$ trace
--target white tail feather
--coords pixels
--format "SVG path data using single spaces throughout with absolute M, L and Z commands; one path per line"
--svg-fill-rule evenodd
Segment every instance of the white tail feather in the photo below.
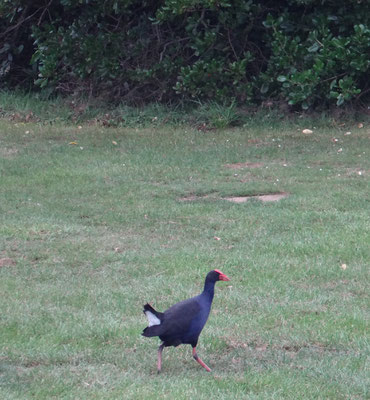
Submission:
M 150 327 L 154 325 L 160 325 L 161 322 L 158 317 L 153 314 L 153 313 L 149 311 L 145 311 L 145 314 L 148 320 L 148 326 Z

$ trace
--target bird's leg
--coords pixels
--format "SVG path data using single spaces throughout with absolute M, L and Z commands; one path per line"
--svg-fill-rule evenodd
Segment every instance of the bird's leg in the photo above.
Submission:
M 162 372 L 161 371 L 162 357 L 162 352 L 164 347 L 165 347 L 163 342 L 159 347 L 158 350 L 157 368 L 157 370 L 158 373 Z
M 196 349 L 196 347 L 193 347 L 192 354 L 193 354 L 193 358 L 204 368 L 209 372 L 212 370 L 201 360 L 197 354 Z

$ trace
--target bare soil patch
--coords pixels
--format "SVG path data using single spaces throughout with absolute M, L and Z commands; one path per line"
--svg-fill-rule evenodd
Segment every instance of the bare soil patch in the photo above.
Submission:
M 14 148 L 3 148 L 1 149 L 0 150 L 0 156 L 4 158 L 11 158 L 17 155 L 18 151 L 18 149 Z
M 259 200 L 263 202 L 275 202 L 280 200 L 289 196 L 289 193 L 283 192 L 277 192 L 279 193 L 264 194 L 254 195 L 238 196 L 234 196 L 222 197 L 221 199 L 236 203 L 244 203 L 251 199 L 255 199 Z M 190 202 L 208 198 L 208 195 L 190 195 L 177 199 L 182 202 Z
M 223 165 L 227 168 L 234 169 L 253 168 L 259 168 L 263 167 L 264 164 L 263 163 L 255 162 L 238 162 L 240 163 L 227 164 Z
M 16 263 L 13 259 L 9 258 L 0 258 L 0 268 L 3 267 L 8 266 L 12 266 L 16 265 Z
M 366 170 L 362 168 L 357 167 L 355 168 L 346 168 L 346 171 L 345 176 L 347 176 L 360 175 L 358 176 L 364 175 L 369 173 L 369 170 Z
M 208 197 L 209 196 L 203 196 L 191 195 L 187 195 L 189 196 L 182 197 L 177 200 L 184 202 L 190 201 L 194 201 Z
M 263 202 L 275 202 L 287 197 L 288 197 L 289 194 L 285 192 L 279 192 L 281 193 L 267 194 L 255 195 L 247 196 L 243 196 L 225 197 L 224 199 L 231 202 L 238 203 L 244 203 L 251 199 L 255 199 L 259 200 Z

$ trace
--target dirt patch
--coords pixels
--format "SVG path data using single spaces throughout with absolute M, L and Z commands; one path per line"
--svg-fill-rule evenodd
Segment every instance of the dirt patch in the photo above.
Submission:
M 194 195 L 190 195 L 188 196 L 182 197 L 177 200 L 184 202 L 190 201 L 194 201 L 198 199 L 199 197 Z
M 265 202 L 273 202 L 278 201 L 288 196 L 288 193 L 282 192 L 281 193 L 271 194 L 269 194 L 257 196 L 257 199 L 262 201 Z
M 8 266 L 12 266 L 16 265 L 16 263 L 13 259 L 9 258 L 1 258 L 0 261 L 0 268 L 3 267 Z
M 12 158 L 17 155 L 18 151 L 18 149 L 14 148 L 3 148 L 1 149 L 0 150 L 0 156 L 4 158 Z
M 275 202 L 287 197 L 288 197 L 289 194 L 285 192 L 279 192 L 281 193 L 267 194 L 255 195 L 247 196 L 243 196 L 225 197 L 224 199 L 231 202 L 238 203 L 244 203 L 251 199 L 255 199 L 259 200 L 263 202 Z
M 256 199 L 263 202 L 275 202 L 280 200 L 289 196 L 289 193 L 283 192 L 277 192 L 279 193 L 264 194 L 254 195 L 240 196 L 236 196 L 222 197 L 221 199 L 229 201 L 235 203 L 244 203 L 251 199 Z M 209 198 L 209 195 L 189 195 L 179 198 L 178 197 L 178 201 L 185 202 L 190 202 Z M 216 200 L 221 198 L 214 197 L 215 201 Z
M 18 112 L 10 114 L 9 119 L 10 120 L 16 122 L 21 122 L 25 123 L 34 122 L 40 122 L 40 119 L 34 115 L 32 111 L 27 112 L 29 113 L 20 113 Z
M 292 345 L 287 344 L 282 346 L 283 347 L 274 346 L 274 349 L 280 350 L 284 350 L 291 353 L 297 353 L 301 351 L 302 350 L 307 350 L 313 352 L 322 352 L 341 353 L 345 353 L 345 354 L 349 352 L 348 350 L 343 350 L 336 348 L 327 346 L 327 345 L 320 343 L 314 343 L 310 344 Z
M 26 368 L 34 368 L 42 365 L 46 365 L 46 363 L 41 361 L 31 360 L 29 361 L 24 362 L 23 366 Z
M 350 176 L 357 175 L 359 176 L 364 175 L 369 173 L 369 170 L 365 170 L 361 168 L 346 168 L 345 176 Z
M 263 167 L 264 164 L 263 163 L 255 162 L 256 163 L 250 162 L 243 162 L 245 163 L 238 162 L 240 163 L 226 164 L 225 163 L 224 167 L 232 169 L 236 169 L 251 168 L 259 168 Z
M 190 201 L 194 201 L 207 198 L 209 197 L 208 195 L 200 196 L 202 195 L 196 196 L 198 195 L 187 195 L 189 196 L 182 197 L 178 199 L 179 201 L 184 202 Z

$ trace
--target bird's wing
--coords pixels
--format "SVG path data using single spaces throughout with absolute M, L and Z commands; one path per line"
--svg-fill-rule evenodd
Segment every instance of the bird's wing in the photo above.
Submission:
M 162 325 L 162 332 L 167 336 L 177 335 L 186 332 L 190 327 L 191 323 L 197 316 L 201 310 L 201 307 L 196 297 L 195 298 L 191 298 L 178 303 L 177 303 L 164 312 L 163 320 Z

